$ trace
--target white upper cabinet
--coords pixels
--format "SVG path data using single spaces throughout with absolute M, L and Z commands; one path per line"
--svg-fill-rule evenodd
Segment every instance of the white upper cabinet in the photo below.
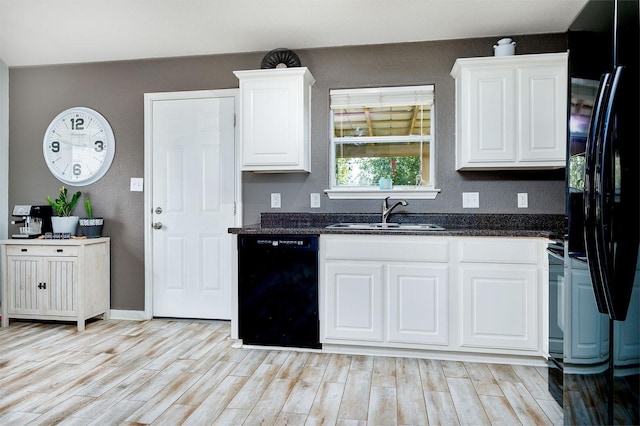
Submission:
M 542 169 L 563 168 L 566 161 L 567 77 L 567 52 L 546 54 L 524 55 L 457 59 L 450 74 L 455 78 L 456 96 L 456 170 Z
M 315 79 L 306 67 L 294 67 L 296 68 L 251 70 L 234 72 L 240 83 L 240 141 L 242 164 L 242 169 L 246 171 L 277 172 L 310 172 L 310 114 L 311 86 L 315 83 Z

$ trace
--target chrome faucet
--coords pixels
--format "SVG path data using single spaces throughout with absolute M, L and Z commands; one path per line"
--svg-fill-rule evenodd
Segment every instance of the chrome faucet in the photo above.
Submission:
M 382 205 L 382 223 L 387 223 L 387 219 L 390 214 L 398 205 L 407 206 L 408 202 L 405 200 L 400 200 L 398 201 L 389 208 L 388 205 L 388 201 L 390 197 L 387 197 L 383 200 Z

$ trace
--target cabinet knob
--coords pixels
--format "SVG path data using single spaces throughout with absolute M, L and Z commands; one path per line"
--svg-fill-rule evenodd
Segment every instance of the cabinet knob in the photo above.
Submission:
M 46 283 L 39 283 L 37 287 L 40 289 L 46 289 Z

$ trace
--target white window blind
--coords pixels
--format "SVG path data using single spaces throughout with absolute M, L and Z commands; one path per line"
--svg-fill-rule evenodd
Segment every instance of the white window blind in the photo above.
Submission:
M 412 86 L 388 88 L 339 89 L 330 90 L 330 109 L 337 109 L 371 107 L 403 106 L 408 105 L 432 105 L 434 98 L 434 85 L 427 85 L 425 86 Z

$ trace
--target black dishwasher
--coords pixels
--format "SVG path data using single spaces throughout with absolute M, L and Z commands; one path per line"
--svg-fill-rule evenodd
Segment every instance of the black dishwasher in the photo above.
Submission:
M 245 344 L 280 346 L 287 347 L 322 348 L 319 339 L 318 295 L 318 236 L 310 235 L 238 235 L 238 268 L 239 336 Z

